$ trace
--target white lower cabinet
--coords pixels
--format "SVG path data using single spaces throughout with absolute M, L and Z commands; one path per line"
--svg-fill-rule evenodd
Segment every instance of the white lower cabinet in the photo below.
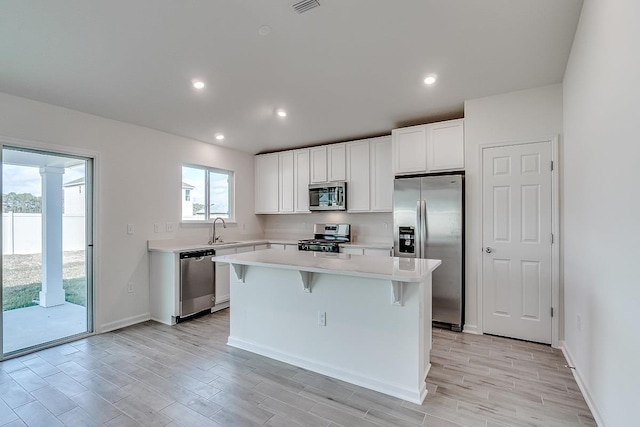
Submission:
M 179 253 L 150 251 L 150 305 L 151 319 L 165 324 L 172 325 L 176 323 L 176 318 L 179 314 L 180 298 L 180 266 Z M 226 263 L 216 263 L 215 270 L 215 305 L 211 309 L 212 313 L 230 306 L 230 265 Z M 268 248 L 268 244 L 261 244 L 215 249 L 215 255 L 220 256 L 266 249 Z M 285 245 L 293 247 L 297 250 L 297 245 Z
M 353 255 L 364 255 L 363 248 L 355 248 L 345 247 L 341 247 L 340 249 L 340 253 L 348 254 Z
M 180 312 L 180 274 L 179 253 L 167 252 L 160 252 L 152 251 L 150 254 L 150 311 L 152 320 L 169 325 L 175 324 Z
M 215 305 L 212 311 L 216 311 L 216 307 L 226 302 L 230 301 L 230 265 L 226 263 L 216 263 L 215 275 Z M 235 254 L 238 248 L 231 248 L 225 249 L 216 250 L 216 256 Z
M 299 250 L 297 244 L 280 244 L 272 243 L 269 245 L 271 249 L 276 249 L 286 251 L 295 251 Z
M 340 248 L 340 252 L 346 254 L 356 255 L 379 256 L 393 256 L 392 249 L 383 247 L 377 248 L 373 248 L 369 247 L 365 248 L 361 247 L 355 247 L 343 246 Z
M 379 248 L 366 248 L 365 247 L 363 255 L 376 256 L 393 256 L 393 253 L 391 249 Z

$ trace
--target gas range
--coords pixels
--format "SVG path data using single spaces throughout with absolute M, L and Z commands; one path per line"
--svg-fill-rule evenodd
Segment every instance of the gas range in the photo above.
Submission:
M 307 239 L 305 240 L 300 240 L 298 243 L 298 250 L 310 251 L 329 252 L 335 253 L 339 252 L 339 242 L 320 239 Z
M 314 224 L 314 239 L 299 240 L 297 249 L 307 251 L 314 251 L 334 253 L 339 253 L 339 243 L 346 243 L 350 242 L 350 224 Z

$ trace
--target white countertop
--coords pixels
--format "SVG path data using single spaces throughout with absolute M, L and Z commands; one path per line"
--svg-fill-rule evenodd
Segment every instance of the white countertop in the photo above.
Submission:
M 163 240 L 148 240 L 148 251 L 161 252 L 178 253 L 187 251 L 207 249 L 224 249 L 251 245 L 270 244 L 275 244 L 298 245 L 298 240 L 269 239 L 223 242 L 216 243 L 215 245 L 209 245 L 205 242 L 199 243 L 195 243 L 192 241 L 182 241 L 175 239 L 167 239 Z M 356 243 L 355 242 L 340 244 L 341 247 L 365 248 L 382 249 L 392 249 L 394 244 L 364 243 Z
M 351 276 L 364 277 L 410 283 L 422 282 L 425 277 L 441 264 L 441 260 L 388 257 L 377 257 L 360 255 L 338 254 L 332 254 L 317 252 L 296 251 L 289 252 L 284 257 L 282 251 L 271 249 L 267 250 L 213 257 L 212 261 L 249 266 L 259 266 L 318 273 L 336 274 Z
M 221 242 L 211 245 L 207 244 L 206 242 L 202 243 L 182 242 L 170 239 L 165 240 L 152 240 L 148 241 L 148 250 L 158 252 L 170 252 L 177 253 L 194 250 L 209 249 L 222 249 L 252 245 L 268 244 L 270 242 L 266 240 L 251 240 L 243 241 Z

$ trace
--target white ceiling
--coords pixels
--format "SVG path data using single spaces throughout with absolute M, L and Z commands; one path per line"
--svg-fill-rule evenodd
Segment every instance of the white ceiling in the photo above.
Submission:
M 561 82 L 581 9 L 582 0 L 320 0 L 321 6 L 299 15 L 291 7 L 297 0 L 32 0 L 3 0 L 0 4 L 0 91 L 212 143 L 217 132 L 227 135 L 221 145 L 253 153 L 333 142 L 389 133 L 392 128 L 463 116 L 463 100 Z M 191 88 L 192 79 L 203 79 L 207 88 L 199 92 Z M 432 72 L 440 78 L 431 88 L 421 81 Z M 275 108 L 285 108 L 289 116 L 282 120 L 274 115 Z M 262 36 L 257 31 L 263 24 L 271 27 L 270 35 Z

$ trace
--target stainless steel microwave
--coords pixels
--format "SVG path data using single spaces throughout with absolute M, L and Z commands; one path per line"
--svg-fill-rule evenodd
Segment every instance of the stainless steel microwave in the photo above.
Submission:
M 309 211 L 342 211 L 346 210 L 346 182 L 329 182 L 331 183 L 313 184 L 309 184 Z

